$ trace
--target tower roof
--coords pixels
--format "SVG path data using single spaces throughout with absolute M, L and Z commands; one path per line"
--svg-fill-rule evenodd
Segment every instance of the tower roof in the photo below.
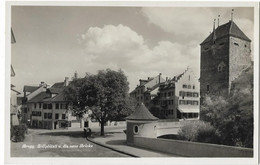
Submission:
M 216 28 L 215 32 L 216 33 L 212 33 L 201 43 L 201 45 L 206 43 L 212 41 L 213 37 L 214 34 L 215 34 L 216 38 L 217 39 L 218 39 L 227 35 L 228 35 L 245 40 L 251 42 L 251 41 L 240 29 L 234 22 L 235 21 L 230 20 L 229 22 L 220 26 Z
M 158 118 L 152 115 L 149 111 L 142 102 L 141 104 L 137 105 L 135 112 L 129 116 L 124 119 L 129 120 L 133 120 L 144 121 L 142 120 L 147 121 L 151 121 L 158 120 Z

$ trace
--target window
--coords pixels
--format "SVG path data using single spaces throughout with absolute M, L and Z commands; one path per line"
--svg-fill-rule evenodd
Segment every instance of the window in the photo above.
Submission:
M 194 117 L 197 118 L 198 117 L 198 113 L 194 113 Z
M 222 72 L 225 66 L 226 66 L 224 62 L 222 62 L 218 65 L 218 69 L 219 73 L 221 70 Z
M 246 47 L 247 47 L 247 45 L 243 45 Z
M 55 105 L 55 109 L 59 109 L 59 103 L 56 103 Z
M 171 96 L 171 92 L 168 92 L 168 96 Z
M 179 91 L 179 96 L 182 96 L 182 91 Z
M 187 88 L 187 84 L 186 86 L 184 83 L 183 88 Z
M 47 119 L 48 115 L 47 113 L 44 113 L 44 119 Z
M 195 85 L 193 85 L 193 89 L 195 89 Z
M 47 109 L 47 104 L 43 104 L 43 109 Z
M 193 97 L 198 97 L 198 93 L 196 92 L 194 92 L 193 95 Z
M 192 97 L 192 92 L 187 92 L 187 97 Z
M 207 92 L 209 92 L 209 85 L 207 85 Z
M 66 114 L 62 114 L 62 119 L 65 119 L 66 118 Z
M 52 119 L 52 113 L 48 113 L 48 119 Z
M 36 110 L 37 105 L 35 102 L 34 107 Z
M 134 134 L 138 134 L 139 130 L 139 128 L 136 124 L 134 127 Z
M 48 109 L 52 109 L 52 104 L 48 104 Z
M 193 101 L 193 105 L 198 105 L 198 101 Z
M 59 114 L 55 114 L 55 119 L 59 119 Z
M 179 100 L 179 104 L 182 105 L 186 104 L 185 103 L 185 101 L 183 100 Z
M 191 85 L 188 85 L 188 89 L 191 89 Z
M 40 102 L 39 104 L 39 108 L 41 109 L 42 108 L 42 104 Z
M 32 111 L 32 116 L 41 116 L 41 112 L 37 111 Z
M 192 101 L 191 100 L 187 100 L 187 104 L 190 105 L 192 105 Z

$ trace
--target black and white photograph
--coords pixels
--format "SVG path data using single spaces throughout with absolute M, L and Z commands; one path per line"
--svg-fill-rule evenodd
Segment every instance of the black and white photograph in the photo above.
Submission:
M 238 2 L 177 3 L 172 2 L 164 3 L 154 2 L 138 3 L 134 5 L 130 3 L 101 2 L 97 3 L 36 3 L 7 2 L 6 11 L 6 60 L 6 79 L 5 130 L 5 161 L 9 162 L 23 163 L 14 160 L 27 160 L 26 163 L 35 158 L 46 158 L 42 161 L 51 163 L 53 159 L 74 158 L 119 158 L 122 163 L 131 158 L 152 158 L 161 158 L 172 161 L 172 164 L 191 163 L 202 158 L 219 158 L 219 163 L 250 164 L 257 164 L 258 146 L 258 69 L 259 11 L 257 2 Z M 164 159 L 156 159 L 158 163 Z

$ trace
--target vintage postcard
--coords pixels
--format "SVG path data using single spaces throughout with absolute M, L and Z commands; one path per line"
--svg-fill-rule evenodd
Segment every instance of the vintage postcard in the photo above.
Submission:
M 6 67 L 5 150 L 5 163 L 47 163 L 51 164 L 83 162 L 123 164 L 126 160 L 130 163 L 157 164 L 163 161 L 168 164 L 256 164 L 258 152 L 258 115 L 259 25 L 259 4 L 255 2 L 154 2 L 76 2 L 66 1 L 52 2 L 6 1 Z

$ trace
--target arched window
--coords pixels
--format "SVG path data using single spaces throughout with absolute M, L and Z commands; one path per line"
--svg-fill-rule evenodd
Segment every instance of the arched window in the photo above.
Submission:
M 139 128 L 136 124 L 134 127 L 134 134 L 138 134 L 139 132 Z
M 218 66 L 218 70 L 219 72 L 223 71 L 225 66 L 226 66 L 224 62 L 221 62 Z

